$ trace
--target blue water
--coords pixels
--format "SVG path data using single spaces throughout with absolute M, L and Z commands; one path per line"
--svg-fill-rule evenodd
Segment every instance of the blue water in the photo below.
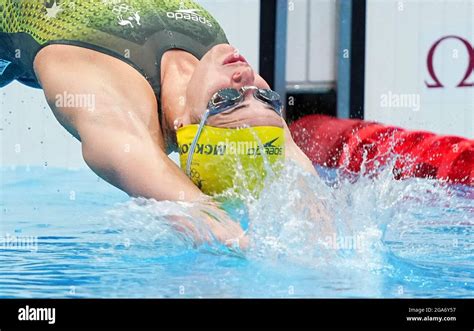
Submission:
M 168 220 L 173 215 L 189 216 L 198 222 L 203 205 L 129 199 L 125 194 L 105 183 L 88 170 L 70 170 L 45 167 L 31 168 L 1 168 L 0 178 L 0 297 L 40 298 L 127 297 L 177 298 L 184 297 L 368 297 L 372 298 L 385 297 L 474 297 L 474 190 L 461 187 L 448 187 L 435 181 L 415 179 L 395 181 L 388 170 L 375 177 L 342 177 L 334 171 L 319 169 L 324 180 L 303 174 L 296 167 L 289 167 L 279 179 L 270 180 L 259 199 L 247 199 L 244 206 L 230 202 L 224 206 L 247 227 L 251 245 L 246 252 L 233 252 L 216 243 L 197 245 L 193 239 L 173 230 Z

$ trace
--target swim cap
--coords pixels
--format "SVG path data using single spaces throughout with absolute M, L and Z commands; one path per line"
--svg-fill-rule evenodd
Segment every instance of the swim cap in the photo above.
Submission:
M 265 176 L 269 173 L 279 171 L 282 167 L 285 155 L 284 147 L 285 143 L 284 128 L 269 126 L 264 126 L 235 129 L 220 128 L 208 126 L 204 126 L 197 142 L 191 164 L 189 177 L 205 194 L 212 195 L 221 193 L 232 188 L 237 193 L 249 193 L 256 196 L 263 188 Z M 199 125 L 189 125 L 178 129 L 177 134 L 181 168 L 186 169 L 188 154 L 194 138 L 198 132 Z

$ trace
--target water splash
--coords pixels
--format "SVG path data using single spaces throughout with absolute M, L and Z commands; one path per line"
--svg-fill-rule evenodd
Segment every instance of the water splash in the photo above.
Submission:
M 258 198 L 239 195 L 240 203 L 224 205 L 228 212 L 246 228 L 249 222 L 247 234 L 250 240 L 250 248 L 243 253 L 247 259 L 279 263 L 290 263 L 312 268 L 324 266 L 358 268 L 375 272 L 389 271 L 393 269 L 388 259 L 394 255 L 398 258 L 416 258 L 425 257 L 431 261 L 457 257 L 469 259 L 473 257 L 472 242 L 464 238 L 472 233 L 471 229 L 474 207 L 474 201 L 462 197 L 461 191 L 434 180 L 418 179 L 394 180 L 390 163 L 383 171 L 366 175 L 349 174 L 345 171 L 340 171 L 334 176 L 325 176 L 324 169 L 320 169 L 321 177 L 316 177 L 301 170 L 297 165 L 289 163 L 279 175 L 271 174 L 267 177 L 265 188 Z M 110 227 L 121 229 L 121 242 L 153 246 L 153 254 L 173 254 L 185 249 L 196 249 L 217 254 L 234 254 L 227 247 L 213 238 L 211 242 L 198 243 L 192 233 L 177 231 L 170 220 L 176 217 L 183 217 L 193 222 L 202 236 L 211 236 L 211 229 L 203 222 L 205 206 L 191 203 L 159 202 L 141 199 L 135 199 L 117 207 L 109 213 Z M 232 197 L 236 201 L 231 191 L 220 196 L 221 200 Z M 454 248 L 464 249 L 463 253 Z
M 320 177 L 308 174 L 290 161 L 279 174 L 269 171 L 263 191 L 257 196 L 229 190 L 218 197 L 222 208 L 246 229 L 250 244 L 246 251 L 231 249 L 214 237 L 206 219 L 213 209 L 201 203 L 159 202 L 153 200 L 135 199 L 117 206 L 107 214 L 107 228 L 116 230 L 112 254 L 115 260 L 121 253 L 127 261 L 141 260 L 161 264 L 171 260 L 173 265 L 180 265 L 179 261 L 196 258 L 196 252 L 247 261 L 259 274 L 255 281 L 269 278 L 279 285 L 283 280 L 310 278 L 309 284 L 325 284 L 325 288 L 318 290 L 319 295 L 333 297 L 335 289 L 349 296 L 391 296 L 430 295 L 429 290 L 439 290 L 440 286 L 450 292 L 461 283 L 464 289 L 474 288 L 474 223 L 474 200 L 469 198 L 473 192 L 470 188 L 449 186 L 436 180 L 418 179 L 394 180 L 392 171 L 395 157 L 382 170 L 375 172 L 366 168 L 364 162 L 360 173 L 352 173 L 344 169 L 337 171 L 319 168 Z M 187 220 L 195 225 L 194 231 L 177 230 L 173 221 L 178 218 Z M 239 283 L 242 276 L 237 272 L 232 282 Z M 248 291 L 254 295 L 260 292 L 250 286 Z M 223 221 L 220 215 L 214 215 L 215 221 Z M 196 237 L 206 237 L 212 240 L 196 240 Z M 238 262 L 228 261 L 224 264 L 233 265 Z M 440 273 L 447 275 L 440 280 Z M 309 290 L 303 296 L 315 291 Z
M 238 254 L 215 236 L 214 228 L 210 226 L 210 219 L 216 222 L 225 229 L 236 224 L 219 212 L 213 206 L 205 202 L 195 203 L 147 200 L 140 197 L 118 205 L 107 213 L 107 229 L 114 229 L 118 234 L 115 238 L 115 247 L 128 249 L 132 246 L 149 249 L 136 250 L 142 254 L 148 254 L 156 256 L 163 255 L 171 256 L 180 255 L 183 251 L 196 249 L 215 254 Z M 229 232 L 234 229 L 230 227 Z
M 6 233 L 38 236 L 38 253 L 0 248 L 1 259 L 6 262 L 0 268 L 0 296 L 18 296 L 149 297 L 296 297 L 400 297 L 413 296 L 468 297 L 474 292 L 474 199 L 473 188 L 448 186 L 440 182 L 423 179 L 394 180 L 391 170 L 362 175 L 319 168 L 320 177 L 312 177 L 291 163 L 278 177 L 269 176 L 264 190 L 258 198 L 232 199 L 230 193 L 222 207 L 249 232 L 250 246 L 241 256 L 210 236 L 211 229 L 205 221 L 214 210 L 208 205 L 135 199 L 129 200 L 87 171 L 77 171 L 34 169 L 24 173 L 20 169 L 4 171 L 1 230 Z M 196 224 L 194 232 L 177 231 L 173 218 L 183 218 Z M 195 241 L 195 233 L 209 237 L 211 241 Z M 69 200 L 71 187 L 78 193 L 75 200 Z M 71 286 L 75 288 L 75 294 L 70 294 Z M 116 201 L 125 201 L 111 208 Z

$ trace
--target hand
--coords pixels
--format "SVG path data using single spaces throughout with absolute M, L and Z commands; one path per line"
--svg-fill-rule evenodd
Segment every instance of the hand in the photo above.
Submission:
M 218 241 L 226 245 L 229 249 L 236 250 L 244 250 L 248 249 L 249 241 L 245 231 L 243 230 L 238 222 L 233 220 L 224 210 L 220 208 L 216 202 L 212 201 L 208 201 L 204 206 L 202 212 L 206 214 L 205 221 L 213 235 Z
M 218 204 L 211 200 L 207 200 L 200 203 L 193 203 L 191 207 L 191 215 L 187 216 L 168 216 L 168 219 L 172 222 L 172 226 L 178 231 L 186 234 L 192 237 L 196 246 L 206 243 L 210 243 L 217 241 L 225 245 L 230 249 L 235 251 L 248 249 L 249 243 L 248 238 L 238 222 L 234 221 L 223 209 L 219 208 Z

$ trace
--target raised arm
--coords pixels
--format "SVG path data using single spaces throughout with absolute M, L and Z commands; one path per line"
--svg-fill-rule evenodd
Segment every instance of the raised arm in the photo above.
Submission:
M 42 49 L 35 60 L 35 70 L 49 104 L 59 122 L 73 135 L 82 142 L 83 157 L 92 170 L 107 181 L 132 196 L 138 196 L 160 200 L 179 200 L 194 201 L 202 198 L 202 194 L 169 158 L 163 150 L 164 144 L 159 123 L 156 98 L 149 84 L 137 71 L 127 64 L 112 57 L 86 49 L 72 46 L 54 45 Z
M 159 200 L 184 201 L 197 201 L 207 199 L 201 192 L 169 158 L 164 151 L 164 144 L 159 123 L 156 98 L 149 84 L 137 71 L 127 64 L 112 57 L 89 50 L 72 46 L 53 45 L 41 50 L 35 60 L 35 70 L 49 104 L 59 122 L 73 135 L 82 142 L 82 150 L 85 161 L 95 173 L 110 183 L 132 196 L 137 196 Z M 205 222 L 215 238 L 231 246 L 233 239 L 241 237 L 243 232 L 239 225 L 231 220 L 224 212 L 211 203 L 206 208 L 214 209 L 214 214 L 219 215 L 219 220 L 209 216 L 194 220 L 176 217 L 169 220 L 177 229 L 198 235 L 194 222 Z M 209 240 L 205 237 L 196 237 L 196 242 Z

